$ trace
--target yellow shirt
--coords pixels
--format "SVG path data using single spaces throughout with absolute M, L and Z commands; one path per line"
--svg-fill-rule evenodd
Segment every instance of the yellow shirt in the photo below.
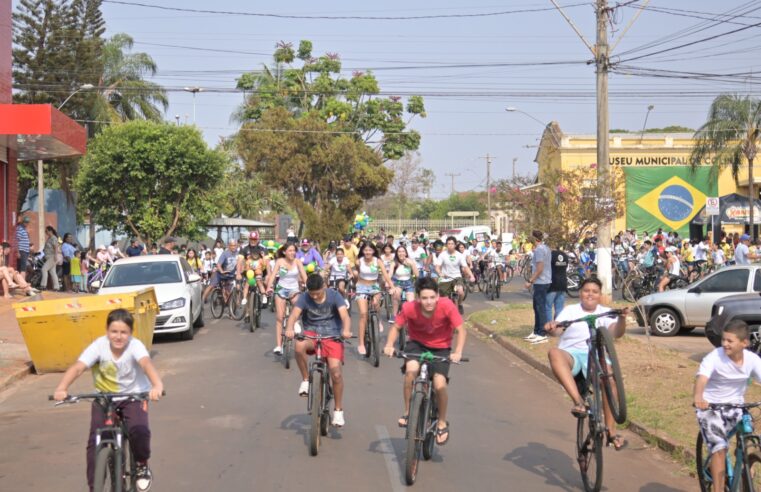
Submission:
M 523 253 L 530 253 L 533 249 L 533 243 L 529 241 L 528 241 L 523 244 Z
M 82 275 L 81 271 L 80 258 L 76 255 L 71 259 L 70 264 L 70 275 L 73 276 L 80 276 Z
M 349 261 L 351 265 L 355 264 L 359 254 L 359 251 L 356 245 L 352 244 L 350 248 L 347 248 L 345 243 L 343 247 L 345 256 Z

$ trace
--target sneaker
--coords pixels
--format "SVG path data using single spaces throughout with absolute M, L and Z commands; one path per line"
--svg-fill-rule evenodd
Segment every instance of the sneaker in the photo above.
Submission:
M 149 467 L 145 464 L 139 465 L 138 463 L 136 473 L 136 489 L 140 492 L 146 492 L 151 489 L 152 481 L 152 473 Z
M 303 381 L 300 383 L 299 390 L 299 396 L 303 397 L 307 397 L 309 392 L 309 381 Z
M 524 340 L 531 341 L 535 339 L 538 335 L 532 332 L 532 333 L 527 336 L 523 338 Z
M 282 355 L 283 351 L 281 346 L 277 346 L 273 349 L 273 353 L 276 355 Z
M 245 298 L 241 300 L 241 306 L 245 306 L 247 303 L 247 298 Z
M 367 355 L 366 349 L 364 345 L 359 345 L 357 348 L 358 355 L 365 356 Z
M 536 344 L 547 343 L 548 341 L 548 337 L 539 335 L 540 336 L 536 336 L 530 343 L 532 344 Z
M 333 414 L 332 423 L 333 426 L 338 427 L 343 427 L 345 424 L 344 416 L 344 412 L 341 410 L 335 410 Z
M 349 300 L 345 300 L 345 303 L 348 310 L 350 308 L 350 304 Z
M 261 305 L 263 306 L 267 306 L 268 302 L 267 296 L 266 295 L 262 295 L 261 298 Z

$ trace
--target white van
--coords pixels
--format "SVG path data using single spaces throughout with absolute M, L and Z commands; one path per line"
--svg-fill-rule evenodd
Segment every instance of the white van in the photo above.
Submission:
M 489 226 L 469 226 L 460 228 L 445 230 L 445 237 L 453 236 L 459 240 L 457 241 L 468 242 L 472 235 L 479 243 L 490 240 L 491 236 L 491 230 Z

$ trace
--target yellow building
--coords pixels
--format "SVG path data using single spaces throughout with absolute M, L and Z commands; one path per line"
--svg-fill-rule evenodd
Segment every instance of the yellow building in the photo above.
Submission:
M 659 226 L 668 231 L 675 230 L 683 237 L 689 236 L 690 223 L 706 204 L 706 197 L 719 197 L 735 193 L 748 196 L 747 167 L 741 171 L 738 185 L 734 180 L 729 169 L 722 170 L 717 179 L 711 176 L 711 162 L 692 170 L 689 165 L 689 158 L 694 145 L 693 135 L 688 133 L 641 134 L 621 133 L 611 133 L 610 138 L 610 164 L 613 186 L 625 186 L 626 203 L 619 207 L 613 233 L 626 229 L 634 228 L 640 233 L 647 231 L 652 234 Z M 596 180 L 596 135 L 565 135 L 555 121 L 545 128 L 535 160 L 538 165 L 538 178 L 540 183 L 547 170 L 591 169 L 590 176 Z M 742 231 L 742 225 L 732 226 L 728 225 L 724 227 L 729 232 Z M 761 182 L 756 172 L 756 187 Z

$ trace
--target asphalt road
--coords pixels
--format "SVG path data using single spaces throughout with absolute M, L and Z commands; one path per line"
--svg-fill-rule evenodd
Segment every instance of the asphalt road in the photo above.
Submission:
M 402 411 L 399 360 L 383 359 L 378 370 L 349 351 L 345 367 L 346 388 L 345 407 L 347 426 L 338 431 L 332 428 L 317 457 L 308 456 L 306 400 L 296 396 L 300 379 L 294 367 L 287 372 L 271 352 L 275 340 L 270 312 L 265 313 L 266 327 L 252 335 L 231 320 L 209 321 L 190 343 L 167 338 L 154 344 L 153 357 L 166 385 L 167 397 L 151 407 L 154 491 L 283 491 L 315 489 L 336 491 L 377 490 L 402 491 L 404 435 L 395 422 Z M 445 447 L 437 447 L 433 461 L 422 463 L 415 488 L 420 490 L 539 491 L 573 491 L 582 488 L 574 453 L 575 420 L 569 414 L 571 404 L 556 384 L 533 371 L 491 343 L 471 334 L 465 351 L 473 361 L 453 368 L 450 407 L 451 438 Z M 89 417 L 88 404 L 53 408 L 47 399 L 61 375 L 32 376 L 0 395 L 0 491 L 85 491 L 84 450 Z M 605 488 L 610 491 L 664 492 L 694 490 L 697 484 L 678 465 L 627 432 L 629 448 L 618 453 L 609 448 L 605 450 Z M 72 387 L 72 392 L 91 390 L 90 376 L 86 374 Z

